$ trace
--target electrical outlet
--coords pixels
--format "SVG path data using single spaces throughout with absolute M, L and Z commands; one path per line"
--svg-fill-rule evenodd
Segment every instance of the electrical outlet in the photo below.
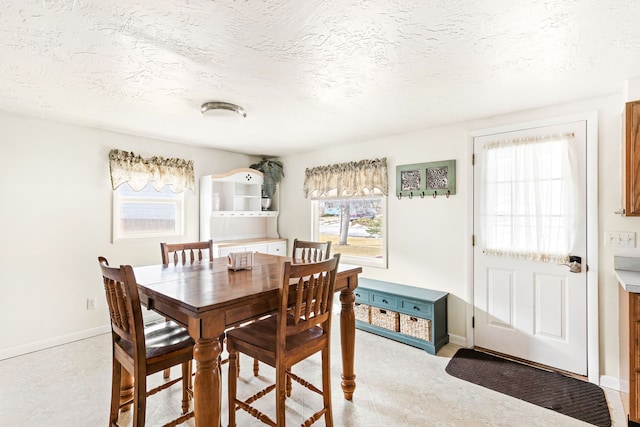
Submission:
M 96 299 L 94 298 L 88 298 L 86 301 L 86 309 L 89 310 L 94 310 L 96 307 Z
M 631 248 L 635 248 L 636 244 L 636 237 L 635 232 L 605 232 L 605 242 L 606 246 L 625 247 Z

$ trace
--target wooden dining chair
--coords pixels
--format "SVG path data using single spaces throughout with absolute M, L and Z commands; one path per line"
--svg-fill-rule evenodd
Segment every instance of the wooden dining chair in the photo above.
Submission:
M 323 242 L 305 241 L 294 239 L 293 245 L 292 256 L 293 262 L 305 261 L 306 262 L 314 262 L 329 259 L 330 253 L 331 241 Z M 254 376 L 259 376 L 259 361 L 254 358 L 253 369 Z
M 183 265 L 188 262 L 192 264 L 197 261 L 200 262 L 204 261 L 213 262 L 213 246 L 211 238 L 209 241 L 178 243 L 171 244 L 164 242 L 160 243 L 162 262 L 163 265 L 169 265 L 170 263 Z M 164 378 L 169 378 L 170 374 L 170 369 L 166 369 L 164 372 Z
M 330 241 L 324 242 L 302 241 L 294 238 L 292 256 L 293 260 L 301 260 L 314 262 L 329 259 L 330 255 L 331 245 Z
M 228 392 L 229 406 L 229 427 L 236 427 L 236 411 L 241 408 L 267 425 L 285 427 L 285 398 L 291 395 L 291 387 L 287 385 L 287 377 L 323 396 L 323 407 L 304 421 L 304 426 L 308 426 L 324 416 L 326 426 L 333 426 L 330 377 L 330 341 L 332 310 L 336 275 L 340 254 L 336 254 L 333 258 L 321 262 L 293 264 L 289 261 L 283 262 L 281 283 L 278 294 L 279 306 L 276 314 L 243 327 L 226 332 L 229 357 Z M 276 372 L 275 384 L 272 384 L 245 400 L 237 399 L 237 379 L 236 374 L 238 353 L 242 353 L 259 360 L 275 368 Z M 322 385 L 321 389 L 303 379 L 292 372 L 292 366 L 318 352 L 321 352 L 322 368 Z M 276 421 L 251 405 L 256 400 L 275 390 Z
M 185 264 L 188 262 L 193 263 L 196 261 L 202 262 L 204 257 L 203 252 L 208 250 L 208 261 L 213 262 L 213 246 L 212 239 L 208 241 L 170 244 L 168 243 L 160 243 L 163 264 L 168 265 L 172 260 L 174 264 L 180 263 Z M 170 257 L 172 253 L 174 257 Z
M 117 426 L 120 409 L 133 403 L 133 427 L 141 427 L 145 425 L 147 397 L 182 381 L 182 415 L 170 422 L 166 426 L 175 426 L 194 416 L 193 411 L 188 411 L 192 393 L 189 387 L 191 375 L 190 364 L 193 357 L 194 341 L 183 327 L 173 322 L 163 322 L 144 325 L 135 275 L 131 266 L 110 267 L 106 258 L 98 257 L 111 319 L 112 339 L 112 383 L 109 426 Z M 164 383 L 147 391 L 147 376 L 177 365 L 182 365 L 182 377 Z M 133 399 L 120 403 L 122 372 L 122 368 L 133 376 Z

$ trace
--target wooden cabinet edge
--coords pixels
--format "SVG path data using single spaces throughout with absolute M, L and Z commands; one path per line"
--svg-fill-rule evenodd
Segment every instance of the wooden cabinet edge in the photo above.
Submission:
M 640 216 L 640 101 L 626 102 L 625 108 L 624 121 L 623 128 L 624 126 L 625 145 L 623 165 L 623 191 L 625 214 L 627 216 Z
M 640 295 L 635 293 L 625 291 L 622 287 L 619 287 L 619 346 L 619 365 L 620 395 L 624 412 L 630 421 L 637 423 L 640 421 L 640 403 L 638 394 L 640 366 Z

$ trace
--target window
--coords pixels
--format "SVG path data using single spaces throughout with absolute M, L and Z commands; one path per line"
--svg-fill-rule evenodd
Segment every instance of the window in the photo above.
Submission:
M 173 193 L 169 184 L 160 191 L 155 190 L 151 182 L 141 190 L 136 192 L 127 183 L 123 183 L 114 191 L 113 208 L 113 239 L 168 236 L 183 234 L 183 193 Z
M 560 263 L 567 262 L 574 238 L 573 218 L 577 211 L 574 196 L 577 192 L 572 171 L 571 148 L 575 139 L 573 134 L 566 134 L 492 142 L 485 145 L 483 159 L 483 175 L 484 197 L 481 203 L 482 208 L 483 250 L 485 254 Z
M 312 234 L 313 241 L 332 241 L 331 253 L 342 253 L 341 262 L 387 268 L 386 233 L 386 197 L 388 193 L 388 178 L 386 158 L 381 158 L 306 168 L 303 189 L 305 197 L 311 198 L 313 227 Z
M 331 253 L 341 253 L 341 262 L 371 266 L 386 267 L 386 196 L 370 196 L 368 197 L 331 198 L 325 198 L 312 200 L 313 218 L 313 241 L 332 241 Z

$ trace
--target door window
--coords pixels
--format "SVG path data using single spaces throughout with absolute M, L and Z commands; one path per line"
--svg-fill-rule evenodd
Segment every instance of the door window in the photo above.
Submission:
M 568 262 L 574 239 L 573 220 L 576 208 L 574 174 L 572 170 L 572 146 L 575 139 L 573 133 L 487 142 L 483 151 L 483 189 L 481 205 L 483 254 L 559 263 Z

